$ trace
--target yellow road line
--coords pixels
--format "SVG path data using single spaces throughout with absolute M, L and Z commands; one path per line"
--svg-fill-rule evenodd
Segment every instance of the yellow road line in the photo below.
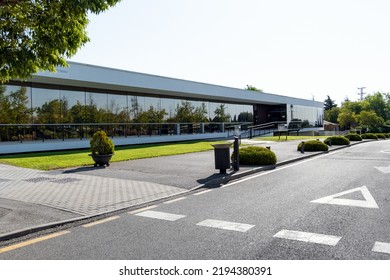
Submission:
M 13 250 L 17 249 L 30 245 L 40 242 L 57 237 L 70 233 L 70 231 L 62 231 L 60 232 L 51 234 L 33 239 L 27 241 L 12 245 L 2 248 L 0 248 L 0 254 L 3 253 Z
M 111 217 L 104 219 L 94 222 L 83 225 L 82 226 L 82 227 L 87 228 L 95 226 L 101 224 L 111 221 L 115 220 L 121 217 L 117 216 L 114 216 L 112 217 Z
M 152 209 L 157 207 L 157 205 L 151 205 L 153 206 L 145 207 L 140 209 L 134 210 L 130 212 L 127 213 L 129 214 L 134 214 L 148 210 Z

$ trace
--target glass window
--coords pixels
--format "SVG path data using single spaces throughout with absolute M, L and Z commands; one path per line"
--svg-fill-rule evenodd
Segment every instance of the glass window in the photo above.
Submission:
M 56 89 L 32 88 L 32 107 L 34 110 L 33 117 L 35 123 L 50 124 L 61 123 L 62 121 L 62 114 L 60 98 L 60 90 Z
M 9 102 L 0 102 L 0 123 L 8 124 L 13 123 L 28 123 L 32 121 L 31 98 L 31 88 L 22 86 L 0 85 L 0 101 L 5 100 Z

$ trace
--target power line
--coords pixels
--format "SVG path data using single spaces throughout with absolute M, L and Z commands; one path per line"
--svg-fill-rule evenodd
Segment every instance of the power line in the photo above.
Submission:
M 361 90 L 360 91 L 360 93 L 357 93 L 360 95 L 360 99 L 362 102 L 364 94 L 366 94 L 366 93 L 362 91 L 367 87 L 361 87 L 357 89 Z

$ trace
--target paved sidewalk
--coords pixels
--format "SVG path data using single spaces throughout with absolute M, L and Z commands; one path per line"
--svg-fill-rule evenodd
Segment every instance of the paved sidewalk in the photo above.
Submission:
M 47 171 L 40 171 L 15 167 L 6 165 L 0 165 L 0 241 L 67 222 L 94 216 L 149 203 L 161 199 L 177 195 L 199 188 L 208 188 L 215 187 L 222 183 L 262 171 L 263 167 L 255 167 L 241 166 L 239 171 L 228 170 L 227 174 L 222 175 L 214 167 L 214 151 L 203 152 L 113 163 L 108 167 L 82 167 L 63 170 Z M 298 141 L 276 142 L 258 142 L 243 140 L 246 144 L 265 146 L 270 146 L 277 156 L 279 165 L 313 156 L 320 153 L 300 153 L 297 149 Z

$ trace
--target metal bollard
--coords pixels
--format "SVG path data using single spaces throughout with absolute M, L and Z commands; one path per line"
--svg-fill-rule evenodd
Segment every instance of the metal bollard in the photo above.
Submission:
M 300 150 L 302 154 L 304 154 L 304 150 L 305 142 L 303 141 L 301 142 L 302 146 L 301 144 L 301 149 Z
M 234 171 L 238 171 L 239 169 L 239 141 L 239 137 L 235 136 L 234 139 L 234 150 L 233 167 Z

